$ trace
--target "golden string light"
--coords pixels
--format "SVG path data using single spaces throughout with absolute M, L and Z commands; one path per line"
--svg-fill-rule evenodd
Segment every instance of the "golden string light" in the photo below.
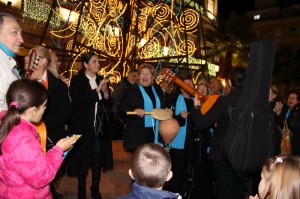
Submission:
M 66 22 L 61 21 L 61 28 L 53 27 L 51 31 L 52 36 L 58 39 L 68 39 L 66 49 L 76 53 L 71 67 L 73 68 L 81 54 L 88 51 L 91 47 L 101 53 L 101 57 L 107 57 L 111 58 L 106 64 L 101 70 L 99 74 L 114 76 L 109 80 L 115 82 L 119 81 L 129 68 L 132 67 L 133 60 L 145 60 L 150 59 L 158 61 L 159 59 L 168 58 L 168 62 L 179 63 L 202 64 L 201 60 L 195 58 L 195 52 L 198 50 L 195 43 L 194 37 L 189 37 L 189 35 L 193 35 L 198 29 L 200 21 L 199 5 L 194 3 L 192 7 L 186 7 L 183 9 L 178 5 L 178 1 L 172 0 L 162 3 L 156 3 L 152 1 L 139 1 L 131 0 L 127 3 L 120 0 L 92 0 L 88 1 L 80 2 L 68 9 L 75 14 L 73 16 L 78 16 L 77 20 Z M 126 32 L 124 32 L 125 20 L 129 20 L 125 14 L 129 6 L 133 9 L 129 12 L 131 23 Z M 57 11 L 62 6 L 62 2 L 57 0 L 58 8 L 52 11 L 57 17 L 61 17 Z M 75 42 L 73 41 L 76 31 L 80 33 Z M 123 69 L 123 75 L 119 71 L 121 62 Z M 188 66 L 193 69 L 199 69 L 199 66 Z M 189 59 L 182 60 L 177 57 L 184 57 Z
M 51 9 L 51 5 L 48 3 L 42 1 L 36 0 L 24 0 L 23 7 L 23 17 L 25 18 L 29 18 L 38 22 L 44 23 L 47 21 L 49 13 L 50 13 Z M 52 26 L 57 27 L 59 26 L 60 22 L 59 18 L 57 17 L 52 17 L 50 23 Z
M 200 18 L 199 14 L 196 10 L 190 9 L 186 9 L 185 11 L 180 14 L 179 19 L 179 29 L 182 31 L 186 30 L 187 32 L 192 33 L 196 31 L 197 29 L 197 25 L 199 24 Z

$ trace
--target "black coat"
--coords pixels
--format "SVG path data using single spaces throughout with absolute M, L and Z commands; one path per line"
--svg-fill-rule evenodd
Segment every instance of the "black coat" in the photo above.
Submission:
M 144 117 L 140 117 L 135 115 L 127 115 L 126 127 L 125 131 L 124 140 L 124 146 L 126 149 L 133 150 L 139 146 L 145 143 L 146 143 L 146 137 Z M 137 84 L 136 84 L 126 90 L 123 100 L 120 102 L 119 106 L 119 110 L 121 114 L 125 115 L 127 111 L 134 111 L 134 109 L 144 109 L 144 100 L 141 92 Z M 154 87 L 157 93 L 160 100 L 161 106 L 161 108 L 165 108 L 165 104 L 163 92 L 159 86 L 158 85 L 154 85 Z
M 47 131 L 47 136 L 51 139 L 54 144 L 62 138 L 66 137 L 66 133 L 65 126 L 68 122 L 69 118 L 70 118 L 72 109 L 71 104 L 68 93 L 68 89 L 65 83 L 61 80 L 55 77 L 52 73 L 48 71 L 48 101 L 46 107 L 45 113 L 43 115 L 43 119 L 45 123 Z
M 132 85 L 127 79 L 126 77 L 123 79 L 116 85 L 113 93 L 112 96 L 114 100 L 117 105 L 120 103 L 124 96 L 124 94 L 127 88 L 131 87 Z
M 217 127 L 211 142 L 211 150 L 209 156 L 212 160 L 219 161 L 223 160 L 223 157 L 221 149 L 222 142 L 227 130 L 229 127 L 229 120 L 228 111 L 229 107 L 235 104 L 240 96 L 241 90 L 234 87 L 229 94 L 225 96 L 220 96 L 215 103 L 208 112 L 204 115 L 200 112 L 199 108 L 195 108 L 191 110 L 191 114 L 195 125 L 198 130 L 204 130 L 208 128 L 217 123 Z
M 281 152 L 281 146 L 280 148 L 281 140 L 281 131 L 279 127 L 276 122 L 276 125 L 274 125 L 273 138 L 273 142 L 274 150 L 273 148 L 274 153 L 273 155 L 275 156 L 280 154 Z M 276 102 L 277 101 L 271 101 L 273 102 L 269 102 L 270 108 L 273 110 L 275 106 Z M 274 113 L 274 120 L 275 122 L 277 118 L 277 116 L 275 112 Z
M 69 126 L 69 135 L 78 134 L 82 135 L 68 155 L 67 160 L 68 175 L 73 176 L 78 176 L 87 175 L 90 162 L 93 152 L 93 146 L 95 137 L 94 130 L 95 107 L 95 103 L 98 102 L 100 103 L 99 97 L 96 88 L 92 90 L 88 79 L 83 71 L 82 71 L 77 75 L 72 78 L 69 90 L 72 102 L 73 110 Z M 112 169 L 112 155 L 111 140 L 107 139 L 101 139 L 101 150 L 103 150 L 103 169 Z M 98 75 L 96 79 L 97 85 L 104 78 Z M 101 101 L 104 100 L 103 93 L 101 93 L 102 97 Z

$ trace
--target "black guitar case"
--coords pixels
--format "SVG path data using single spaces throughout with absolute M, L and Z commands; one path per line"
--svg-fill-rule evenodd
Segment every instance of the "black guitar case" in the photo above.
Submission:
M 265 159 L 272 155 L 273 144 L 272 141 L 272 135 L 274 127 L 274 118 L 273 113 L 269 105 L 268 100 L 269 91 L 273 68 L 273 64 L 275 53 L 275 43 L 272 41 L 268 41 L 256 41 L 251 46 L 249 64 L 246 74 L 245 81 L 238 102 L 228 110 L 230 121 L 229 127 L 222 143 L 222 149 L 224 158 L 232 167 L 236 171 L 240 173 L 249 173 L 257 171 L 261 169 Z

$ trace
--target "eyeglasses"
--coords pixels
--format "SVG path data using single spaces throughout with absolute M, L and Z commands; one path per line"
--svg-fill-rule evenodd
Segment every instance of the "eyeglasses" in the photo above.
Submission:
M 198 90 L 207 90 L 207 88 L 205 87 L 199 87 Z

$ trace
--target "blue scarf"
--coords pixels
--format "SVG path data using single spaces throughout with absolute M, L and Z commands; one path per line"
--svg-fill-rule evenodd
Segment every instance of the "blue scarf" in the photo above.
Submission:
M 171 148 L 182 149 L 184 149 L 185 140 L 186 136 L 186 131 L 187 117 L 185 120 L 185 125 L 180 127 L 178 134 L 176 136 L 173 141 L 171 145 Z M 186 104 L 184 98 L 184 97 L 181 93 L 178 97 L 176 104 L 175 113 L 175 115 L 179 115 L 181 111 L 183 111 L 187 112 L 187 109 Z
M 150 111 L 154 108 L 153 105 L 153 104 L 150 98 L 143 87 L 139 84 L 138 83 L 139 88 L 142 93 L 142 94 L 144 101 L 144 108 L 145 112 L 149 112 Z M 145 127 L 153 127 L 153 117 L 152 119 L 151 115 L 146 115 L 144 116 L 145 120 Z M 151 86 L 152 88 L 153 93 L 155 97 L 156 103 L 156 108 L 160 108 L 161 104 L 160 105 L 160 100 L 154 88 L 154 86 Z M 155 137 L 154 142 L 157 143 L 158 141 L 158 129 L 159 121 L 155 119 L 154 118 L 155 122 Z
M 0 49 L 1 49 L 10 57 L 14 57 L 15 55 L 14 51 L 13 53 L 9 48 L 8 50 L 8 46 L 7 48 L 3 43 L 0 42 Z
M 289 116 L 291 111 L 289 107 L 286 113 L 286 118 L 288 119 Z

